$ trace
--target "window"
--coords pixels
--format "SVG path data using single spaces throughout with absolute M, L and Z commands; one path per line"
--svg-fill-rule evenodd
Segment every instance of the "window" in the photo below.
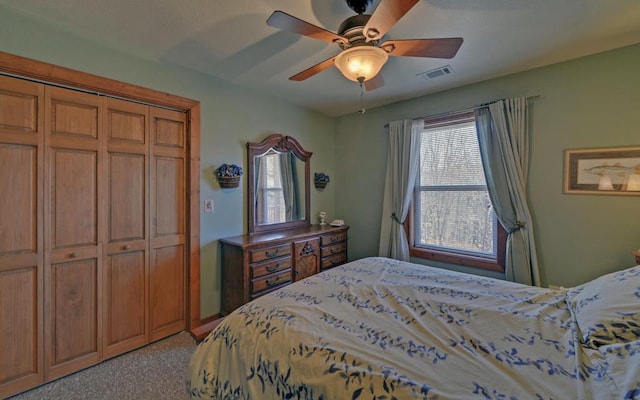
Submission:
M 275 153 L 263 156 L 260 165 L 258 188 L 258 195 L 264 200 L 258 203 L 260 205 L 268 205 L 257 210 L 257 220 L 259 224 L 270 224 L 286 222 L 286 209 L 284 199 L 280 166 L 279 159 L 279 154 Z
M 466 113 L 452 117 L 427 120 L 420 139 L 420 166 L 415 188 L 412 213 L 409 224 L 412 256 L 487 269 L 503 271 L 506 235 L 498 222 L 489 198 L 479 150 L 473 113 Z

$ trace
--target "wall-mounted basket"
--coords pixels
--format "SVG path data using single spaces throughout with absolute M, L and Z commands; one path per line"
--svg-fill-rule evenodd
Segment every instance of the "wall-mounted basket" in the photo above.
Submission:
M 218 182 L 221 188 L 237 188 L 239 185 L 240 180 L 240 176 L 224 176 L 220 177 L 221 176 L 217 177 Z
M 240 179 L 243 172 L 242 168 L 237 165 L 233 164 L 227 164 L 223 164 L 215 170 L 215 175 L 218 182 L 221 188 L 237 188 L 239 185 Z
M 325 174 L 320 172 L 316 172 L 314 175 L 314 184 L 316 188 L 321 189 L 325 188 L 327 184 L 330 180 L 329 176 Z

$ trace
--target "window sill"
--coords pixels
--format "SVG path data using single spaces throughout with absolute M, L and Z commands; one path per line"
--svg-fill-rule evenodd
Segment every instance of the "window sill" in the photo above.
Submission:
M 499 272 L 505 272 L 504 264 L 499 262 L 500 261 L 485 258 L 439 251 L 415 247 L 410 247 L 410 255 L 414 257 L 441 262 L 494 271 Z

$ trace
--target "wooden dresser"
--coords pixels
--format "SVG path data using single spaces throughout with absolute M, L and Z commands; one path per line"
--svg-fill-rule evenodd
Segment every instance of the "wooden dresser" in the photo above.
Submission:
M 347 237 L 348 225 L 338 227 L 313 225 L 312 226 L 266 233 L 239 236 L 221 239 L 222 275 L 222 296 L 221 313 L 225 315 L 242 305 L 256 298 L 293 282 L 315 274 L 321 271 L 347 262 Z

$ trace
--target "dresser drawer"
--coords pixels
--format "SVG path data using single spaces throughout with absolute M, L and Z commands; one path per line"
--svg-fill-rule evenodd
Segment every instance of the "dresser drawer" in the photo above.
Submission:
M 321 246 L 325 246 L 330 245 L 337 243 L 346 241 L 347 234 L 344 231 L 342 232 L 335 233 L 323 235 L 321 237 Z
M 292 273 L 290 268 L 280 272 L 255 279 L 251 280 L 251 297 L 254 298 L 264 293 L 260 292 L 264 292 L 270 289 L 274 289 L 282 285 L 286 284 L 291 283 L 292 279 Z
M 280 245 L 258 249 L 249 250 L 249 262 L 253 263 L 278 257 L 286 256 L 291 254 L 291 243 L 286 243 Z
M 346 261 L 346 252 L 342 252 L 329 257 L 323 257 L 322 260 L 321 265 L 321 269 L 323 270 L 337 266 L 345 263 Z
M 291 269 L 291 257 L 286 257 L 275 260 L 258 264 L 251 264 L 251 275 L 252 279 L 258 278 L 267 275 L 271 274 L 287 269 Z
M 327 257 L 335 255 L 339 253 L 345 252 L 347 247 L 346 242 L 341 242 L 336 244 L 324 247 L 322 247 L 321 252 L 321 256 L 323 257 Z

